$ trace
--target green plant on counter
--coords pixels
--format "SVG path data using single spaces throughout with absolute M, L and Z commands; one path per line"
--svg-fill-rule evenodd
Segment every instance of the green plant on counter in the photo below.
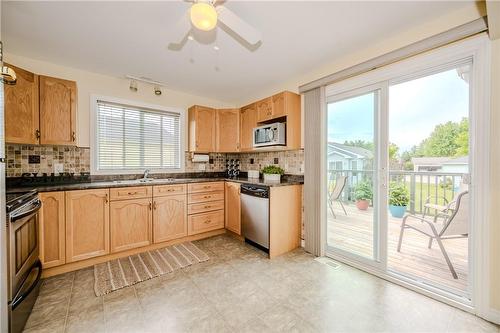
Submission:
M 389 204 L 393 206 L 408 206 L 409 202 L 410 202 L 410 198 L 408 189 L 404 186 L 404 184 L 393 182 L 390 184 L 389 195 Z
M 262 173 L 265 174 L 277 174 L 282 175 L 284 174 L 284 170 L 278 166 L 268 165 L 262 169 Z

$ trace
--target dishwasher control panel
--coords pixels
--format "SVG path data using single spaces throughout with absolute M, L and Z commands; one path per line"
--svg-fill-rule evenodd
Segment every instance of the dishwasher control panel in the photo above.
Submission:
M 242 186 L 241 184 L 241 193 L 257 197 L 264 198 L 269 198 L 269 187 L 265 186 L 247 184 L 243 184 Z

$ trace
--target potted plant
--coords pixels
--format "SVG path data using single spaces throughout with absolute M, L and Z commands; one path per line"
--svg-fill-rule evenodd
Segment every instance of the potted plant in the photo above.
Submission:
M 261 170 L 264 176 L 264 181 L 267 182 L 280 182 L 281 178 L 281 174 L 282 176 L 284 174 L 284 170 L 278 166 L 276 166 L 270 165 L 265 167 Z
M 406 188 L 404 184 L 394 182 L 390 184 L 389 193 L 389 209 L 392 216 L 396 218 L 402 218 L 406 211 L 408 205 L 410 201 L 409 192 L 407 188 Z
M 358 183 L 355 187 L 354 192 L 354 196 L 356 207 L 360 210 L 367 210 L 371 201 L 373 197 L 372 186 L 370 182 L 366 181 L 363 181 Z

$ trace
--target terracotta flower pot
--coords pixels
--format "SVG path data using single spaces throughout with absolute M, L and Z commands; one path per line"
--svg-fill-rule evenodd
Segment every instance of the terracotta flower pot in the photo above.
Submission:
M 356 207 L 360 210 L 367 210 L 369 206 L 369 201 L 367 200 L 357 200 L 355 204 L 356 204 Z

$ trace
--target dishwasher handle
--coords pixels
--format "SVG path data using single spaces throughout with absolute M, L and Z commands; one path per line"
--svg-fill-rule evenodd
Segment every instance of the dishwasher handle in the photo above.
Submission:
M 241 187 L 241 194 L 249 195 L 251 196 L 263 198 L 269 198 L 269 189 L 267 186 L 263 186 L 251 185 L 243 184 Z

